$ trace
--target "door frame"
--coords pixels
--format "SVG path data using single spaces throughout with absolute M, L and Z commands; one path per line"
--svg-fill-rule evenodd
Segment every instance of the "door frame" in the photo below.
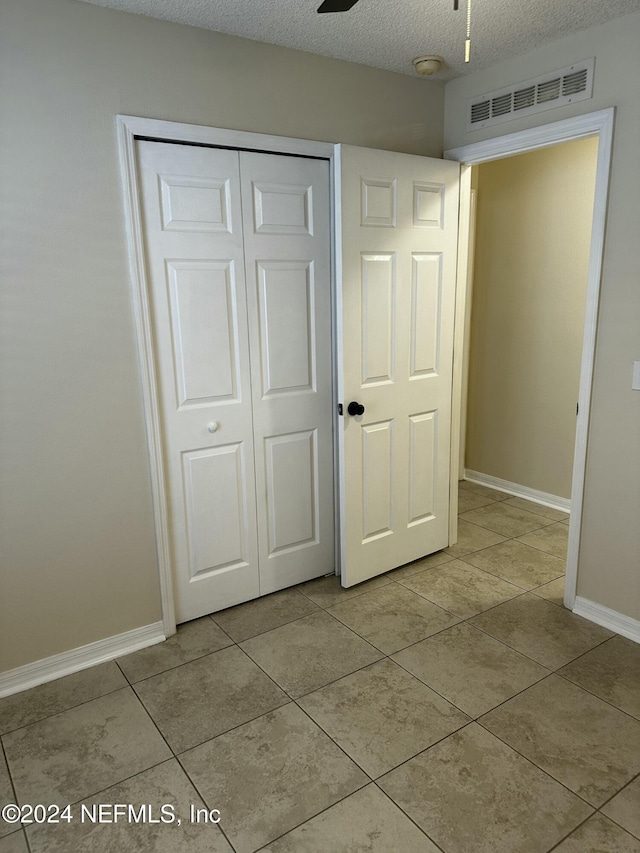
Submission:
M 599 140 L 586 299 L 586 304 L 575 440 L 568 547 L 564 602 L 566 607 L 573 610 L 576 598 L 589 428 L 599 302 L 600 296 L 611 165 L 615 111 L 613 107 L 444 151 L 444 157 L 461 162 L 463 173 L 470 173 L 471 166 L 586 137 L 597 136 Z M 462 330 L 457 325 L 453 351 L 463 353 L 464 338 Z M 455 405 L 461 406 L 461 398 Z
M 342 307 L 337 285 L 341 260 L 340 145 L 336 144 L 117 114 L 116 121 L 130 271 L 142 396 L 147 438 L 163 628 L 167 638 L 176 632 L 176 626 L 165 470 L 148 286 L 146 269 L 140 195 L 135 150 L 135 140 L 196 144 L 325 159 L 329 161 L 330 178 L 331 256 L 331 288 L 333 359 L 335 537 L 335 557 L 336 575 L 340 574 L 342 546 L 341 509 L 343 502 L 343 488 L 338 454 L 343 440 L 337 408 L 342 388 L 338 370 L 342 329 Z M 467 244 L 460 234 L 468 225 L 468 206 L 460 205 L 455 319 L 450 471 L 450 545 L 457 540 L 457 487 L 459 460 L 459 401 L 461 397 L 462 371 L 455 344 L 463 332 Z M 463 168 L 461 176 L 461 198 L 470 181 L 470 171 Z

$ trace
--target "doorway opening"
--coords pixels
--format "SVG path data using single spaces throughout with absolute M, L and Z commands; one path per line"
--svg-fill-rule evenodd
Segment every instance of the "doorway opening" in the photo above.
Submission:
M 474 435 L 474 446 L 467 448 L 467 462 L 465 466 L 471 479 L 481 480 L 485 485 L 497 487 L 520 496 L 541 500 L 558 508 L 566 507 L 571 513 L 569 528 L 567 556 L 567 569 L 564 602 L 567 607 L 574 609 L 576 590 L 585 470 L 586 466 L 586 449 L 595 346 L 595 336 L 600 285 L 609 172 L 614 111 L 611 109 L 559 122 L 449 151 L 444 155 L 463 163 L 463 181 L 467 180 L 467 188 L 471 185 L 471 167 L 487 163 L 487 174 L 502 171 L 508 180 L 510 171 L 512 181 L 517 167 L 517 155 L 525 155 L 530 152 L 535 155 L 531 164 L 541 166 L 536 161 L 538 157 L 544 158 L 545 150 L 554 155 L 554 160 L 560 161 L 573 149 L 563 148 L 562 143 L 571 143 L 578 141 L 580 145 L 572 150 L 577 152 L 581 144 L 583 154 L 588 157 L 587 151 L 591 148 L 590 156 L 596 158 L 594 170 L 592 161 L 582 176 L 583 181 L 590 168 L 595 177 L 590 186 L 580 186 L 579 192 L 583 198 L 593 198 L 593 211 L 590 220 L 591 228 L 583 226 L 583 232 L 588 232 L 588 237 L 582 239 L 588 246 L 587 282 L 583 310 L 577 296 L 571 304 L 567 294 L 555 294 L 554 298 L 563 304 L 567 316 L 571 315 L 573 327 L 569 337 L 581 339 L 581 353 L 579 358 L 579 375 L 577 395 L 573 400 L 565 402 L 576 415 L 576 423 L 572 474 L 568 474 L 568 459 L 564 460 L 564 473 L 555 470 L 545 482 L 556 483 L 546 489 L 542 486 L 543 480 L 537 479 L 538 473 L 536 464 L 527 459 L 519 461 L 521 465 L 520 474 L 508 474 L 519 469 L 516 457 L 524 452 L 522 448 L 514 450 L 508 446 L 513 437 L 514 424 L 506 424 L 512 427 L 511 434 L 497 438 L 493 435 L 488 435 L 492 420 L 499 419 L 500 412 L 490 411 L 482 422 L 483 416 L 477 413 L 482 409 L 473 395 L 485 395 L 485 404 L 490 407 L 486 402 L 486 388 L 477 387 L 471 391 L 470 416 L 472 420 L 480 418 L 480 435 Z M 535 294 L 537 299 L 531 298 L 528 312 L 534 315 L 541 309 L 543 318 L 546 311 L 547 323 L 541 336 L 539 327 L 529 342 L 521 339 L 526 336 L 518 326 L 523 317 L 517 319 L 510 315 L 509 306 L 503 299 L 496 310 L 495 305 L 488 311 L 486 303 L 477 310 L 475 321 L 477 326 L 484 324 L 494 339 L 479 360 L 484 364 L 475 364 L 471 371 L 473 382 L 473 370 L 486 382 L 504 396 L 514 398 L 524 386 L 522 371 L 512 371 L 513 377 L 503 383 L 506 388 L 500 389 L 501 358 L 503 363 L 502 374 L 509 373 L 514 364 L 504 365 L 504 360 L 510 358 L 516 361 L 515 354 L 529 348 L 529 364 L 525 373 L 530 385 L 529 395 L 545 394 L 551 389 L 539 387 L 541 382 L 539 366 L 531 356 L 537 355 L 541 363 L 550 355 L 544 348 L 550 346 L 551 338 L 558 337 L 562 343 L 563 325 L 562 320 L 556 316 L 549 318 L 548 305 L 543 305 L 545 291 L 547 300 L 553 291 L 552 282 L 546 281 L 545 285 L 547 289 Z M 530 266 L 536 260 L 535 250 L 538 250 L 539 265 L 546 269 L 549 240 L 556 241 L 560 234 L 548 235 L 532 247 L 536 237 L 536 227 L 547 226 L 547 222 L 530 223 L 526 229 L 518 234 L 517 223 L 513 223 L 512 233 L 505 235 L 505 242 L 510 241 L 503 248 L 503 257 L 511 258 L 522 250 L 525 254 L 533 249 L 534 254 L 527 259 Z M 512 297 L 517 284 L 509 280 L 509 270 L 501 269 L 497 274 L 494 268 L 489 274 L 492 279 L 491 286 L 500 291 L 501 285 L 510 284 Z M 547 210 L 549 219 L 553 219 L 553 198 L 542 198 L 542 217 Z M 533 186 L 532 191 L 535 195 L 536 183 L 543 185 L 546 180 L 540 171 L 532 173 Z M 538 425 L 521 423 L 521 431 L 526 437 L 528 428 L 537 429 L 536 436 L 545 431 Z M 495 450 L 496 442 L 502 443 L 503 458 L 500 462 L 490 449 L 492 442 Z M 485 465 L 495 465 L 494 474 L 473 468 L 469 461 L 473 461 L 481 467 Z M 565 436 L 559 444 L 567 445 L 567 435 L 571 436 L 570 421 L 565 417 Z M 523 276 L 526 285 L 537 276 L 528 269 Z M 565 246 L 565 256 L 570 255 L 576 246 Z M 464 332 L 460 331 L 458 340 L 459 346 L 463 347 Z M 575 365 L 565 373 L 575 376 L 577 372 Z M 529 486 L 524 491 L 513 488 L 514 484 Z M 579 315 L 584 318 L 584 324 L 574 322 Z M 557 435 L 557 424 L 547 435 Z M 475 306 L 485 294 L 476 294 Z M 547 386 L 556 380 L 546 377 Z M 572 380 L 568 379 L 558 384 L 570 384 Z M 520 408 L 526 411 L 530 400 Z M 535 413 L 544 419 L 545 411 Z M 522 477 L 530 483 L 517 483 Z M 558 502 L 557 497 L 563 498 L 566 503 Z M 510 291 L 502 288 L 503 296 Z M 550 329 L 555 323 L 557 332 Z M 574 351 L 573 363 L 578 359 Z M 526 215 L 517 218 L 526 221 Z M 470 203 L 466 215 L 471 213 Z M 487 273 L 486 263 L 482 274 Z M 512 307 L 519 301 L 514 298 Z M 476 270 L 481 265 L 476 261 Z M 528 465 L 529 471 L 522 472 Z M 529 327 L 536 328 L 535 322 Z M 545 334 L 550 339 L 545 342 Z M 550 146 L 557 147 L 555 152 Z M 523 313 L 521 304 L 518 309 Z M 505 158 L 514 158 L 511 162 Z M 514 339 L 519 333 L 519 340 Z M 570 478 L 570 489 L 567 493 Z M 495 340 L 501 336 L 503 340 Z M 546 423 L 544 429 L 550 426 Z M 504 164 L 497 163 L 505 160 Z

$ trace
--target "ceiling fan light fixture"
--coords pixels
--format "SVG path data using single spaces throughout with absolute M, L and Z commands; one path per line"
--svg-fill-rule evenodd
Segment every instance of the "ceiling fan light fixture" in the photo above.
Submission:
M 423 55 L 413 59 L 413 64 L 417 73 L 422 76 L 432 76 L 436 74 L 440 71 L 444 61 L 441 56 L 431 55 Z

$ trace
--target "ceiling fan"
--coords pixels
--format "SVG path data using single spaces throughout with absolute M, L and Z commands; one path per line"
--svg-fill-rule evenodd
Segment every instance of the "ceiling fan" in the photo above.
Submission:
M 359 0 L 324 0 L 317 10 L 317 14 L 344 12 L 350 10 Z M 468 63 L 470 59 L 471 31 L 471 0 L 467 0 L 467 23 L 465 47 L 465 62 Z M 453 8 L 455 12 L 459 9 L 459 0 L 453 0 Z
M 357 0 L 324 0 L 317 10 L 318 14 L 327 13 L 332 13 L 348 11 L 359 1 Z M 454 0 L 454 10 L 457 10 L 459 6 L 459 0 Z
M 317 10 L 318 14 L 327 13 L 342 12 L 347 11 L 353 7 L 359 0 L 325 0 Z

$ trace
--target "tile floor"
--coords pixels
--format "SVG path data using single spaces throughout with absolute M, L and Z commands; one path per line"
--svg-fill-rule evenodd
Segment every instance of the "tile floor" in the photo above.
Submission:
M 0 802 L 71 804 L 72 821 L 25 827 L 0 822 L 0 853 L 95 853 L 141 851 L 212 853 L 414 853 L 640 853 L 640 646 L 576 616 L 561 607 L 567 527 L 565 515 L 467 482 L 460 487 L 460 540 L 456 546 L 346 591 L 330 576 L 184 625 L 169 641 L 0 701 Z M 114 810 L 102 812 L 109 823 L 91 823 L 96 804 L 130 804 L 157 822 L 113 821 Z M 191 808 L 220 811 L 221 824 L 191 821 Z

